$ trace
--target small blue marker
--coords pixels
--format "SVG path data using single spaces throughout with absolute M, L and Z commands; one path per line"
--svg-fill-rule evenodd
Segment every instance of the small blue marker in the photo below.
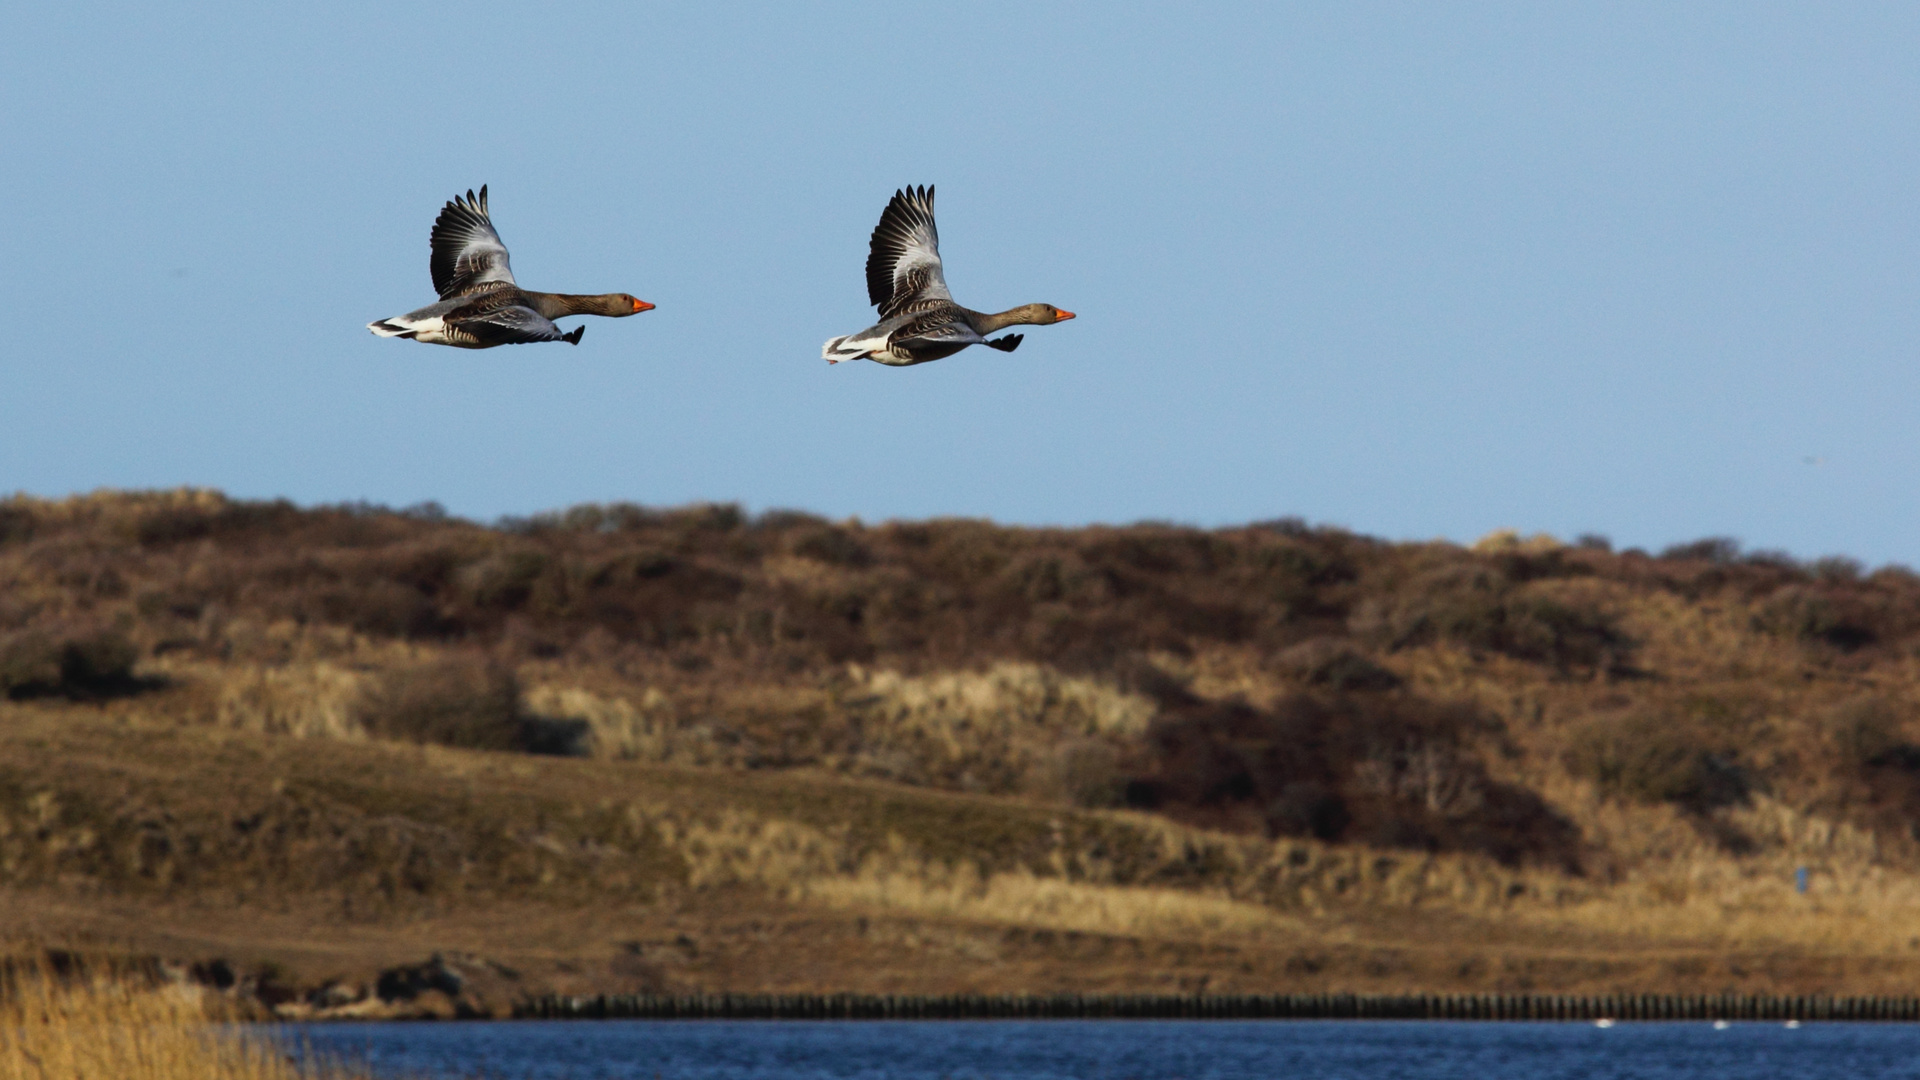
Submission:
M 1807 867 L 1801 866 L 1796 869 L 1795 876 L 1795 887 L 1797 893 L 1804 894 L 1809 890 L 1809 871 Z

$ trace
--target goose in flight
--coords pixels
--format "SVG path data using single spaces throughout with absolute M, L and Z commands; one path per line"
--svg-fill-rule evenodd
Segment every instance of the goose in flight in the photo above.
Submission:
M 509 344 L 562 341 L 577 345 L 584 332 L 584 325 L 563 333 L 551 320 L 565 316 L 590 314 L 621 318 L 652 309 L 656 306 L 624 293 L 582 295 L 535 292 L 519 288 L 509 267 L 509 255 L 489 217 L 487 187 L 483 185 L 476 199 L 472 191 L 447 202 L 430 233 L 430 272 L 440 301 L 414 311 L 367 324 L 373 334 L 473 349 Z
M 870 303 L 878 307 L 881 322 L 855 334 L 827 340 L 822 355 L 830 363 L 865 358 L 888 366 L 906 366 L 944 358 L 977 343 L 1010 353 L 1024 340 L 1020 333 L 989 340 L 987 335 L 1012 325 L 1046 325 L 1074 318 L 1074 313 L 1038 302 L 992 314 L 970 310 L 955 303 L 944 280 L 933 210 L 934 188 L 929 186 L 896 191 L 872 234 L 866 272 Z

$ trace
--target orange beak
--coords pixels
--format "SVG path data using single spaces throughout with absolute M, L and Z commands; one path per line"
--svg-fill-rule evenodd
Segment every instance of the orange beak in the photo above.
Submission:
M 1056 322 L 1072 319 L 1076 317 L 1074 313 L 1061 309 L 1057 309 L 1057 313 Z
M 637 299 L 633 299 L 633 312 L 638 313 L 654 309 L 656 305 Z

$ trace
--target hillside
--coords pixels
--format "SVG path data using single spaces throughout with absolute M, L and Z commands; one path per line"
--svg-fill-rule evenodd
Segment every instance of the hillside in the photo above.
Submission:
M 1832 559 L 1809 565 L 1711 540 L 1657 554 L 1498 535 L 1476 545 L 1394 544 L 1289 520 L 1211 531 L 1152 524 L 1051 531 L 955 520 L 868 525 L 722 507 L 593 506 L 487 527 L 419 510 L 253 503 L 186 491 L 0 502 L 0 908 L 19 948 L 55 945 L 166 957 L 295 1009 L 494 1009 L 521 993 L 688 989 L 888 991 L 1605 989 L 1907 992 L 1920 974 L 1920 845 L 1913 826 L 1920 806 L 1920 576 Z

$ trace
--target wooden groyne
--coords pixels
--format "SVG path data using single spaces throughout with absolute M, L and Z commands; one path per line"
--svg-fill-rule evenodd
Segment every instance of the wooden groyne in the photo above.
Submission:
M 948 995 L 943 996 L 759 994 L 639 995 L 549 996 L 523 1001 L 515 1007 L 515 1017 L 541 1019 L 746 1019 L 847 1020 L 1024 1019 L 1357 1019 L 1591 1021 L 1605 1019 L 1628 1021 L 1920 1021 L 1920 997 L 1626 994 L 1594 995 L 1486 994 L 1418 995 L 1299 994 L 1265 995 Z

